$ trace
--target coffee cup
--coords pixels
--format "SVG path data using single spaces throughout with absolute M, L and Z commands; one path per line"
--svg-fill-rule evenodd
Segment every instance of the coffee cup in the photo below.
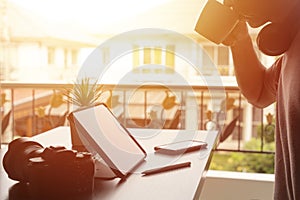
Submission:
M 230 7 L 226 6 L 219 2 L 215 0 L 208 0 L 208 1 L 204 7 L 197 22 L 195 27 L 195 31 L 209 40 L 217 44 L 219 44 L 223 42 L 231 32 L 237 24 L 239 21 L 239 17 L 238 13 L 231 9 Z

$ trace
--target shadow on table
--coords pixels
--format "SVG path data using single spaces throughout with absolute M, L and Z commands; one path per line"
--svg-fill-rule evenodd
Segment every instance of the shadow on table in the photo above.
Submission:
M 88 194 L 72 196 L 61 195 L 56 193 L 57 194 L 39 194 L 39 196 L 30 192 L 30 188 L 29 184 L 19 182 L 19 183 L 14 184 L 10 189 L 9 192 L 9 196 L 8 200 L 42 200 L 40 199 L 47 200 L 91 200 L 92 198 L 92 194 Z

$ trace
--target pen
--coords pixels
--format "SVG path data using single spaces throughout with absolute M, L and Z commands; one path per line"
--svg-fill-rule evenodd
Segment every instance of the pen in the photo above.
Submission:
M 191 166 L 191 162 L 185 162 L 183 163 L 182 163 L 166 166 L 165 167 L 161 167 L 157 168 L 144 171 L 142 173 L 144 176 L 158 173 L 169 171 L 182 168 L 189 167 Z

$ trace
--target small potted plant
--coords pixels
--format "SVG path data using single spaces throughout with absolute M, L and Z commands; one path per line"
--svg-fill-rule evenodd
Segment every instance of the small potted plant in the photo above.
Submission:
M 79 80 L 77 80 L 76 84 L 75 82 L 73 88 L 69 88 L 65 89 L 64 95 L 67 97 L 67 101 L 75 107 L 74 110 L 82 109 L 86 107 L 95 105 L 99 103 L 99 99 L 102 93 L 103 84 L 99 86 L 97 83 L 97 79 L 96 81 L 92 81 L 92 79 L 87 77 L 86 77 Z M 67 118 L 69 122 L 70 126 L 72 143 L 72 148 L 77 150 L 80 151 L 86 151 L 79 137 L 79 135 L 77 129 L 75 125 L 73 116 L 72 111 L 68 116 Z

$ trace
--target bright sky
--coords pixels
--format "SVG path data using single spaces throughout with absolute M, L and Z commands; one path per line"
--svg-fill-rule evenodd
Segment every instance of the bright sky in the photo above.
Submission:
M 26 9 L 43 16 L 50 20 L 58 21 L 63 22 L 71 22 L 84 25 L 92 31 L 95 24 L 100 24 L 103 26 L 108 25 L 117 21 L 121 19 L 125 19 L 136 15 L 147 10 L 170 1 L 171 0 L 75 0 L 25 0 L 7 0 L 15 3 L 20 6 L 26 8 Z

